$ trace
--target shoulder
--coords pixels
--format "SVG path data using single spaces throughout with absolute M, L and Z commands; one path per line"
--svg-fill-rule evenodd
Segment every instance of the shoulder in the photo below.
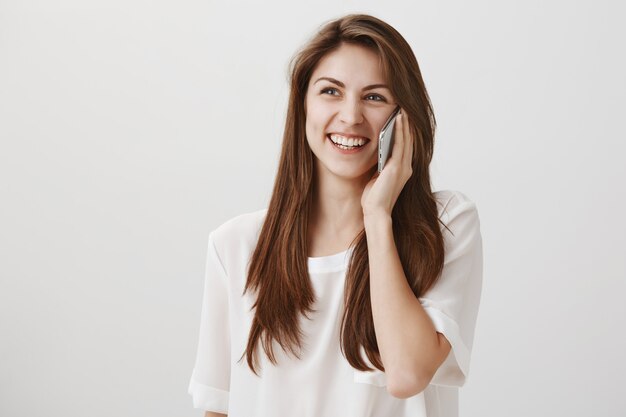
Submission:
M 459 210 L 466 210 L 477 211 L 475 202 L 464 193 L 457 190 L 441 190 L 433 192 L 433 195 L 437 203 L 438 211 L 440 217 L 447 217 Z
M 240 214 L 225 221 L 210 232 L 210 238 L 215 246 L 218 254 L 227 258 L 236 254 L 244 256 L 252 250 L 255 246 L 267 212 L 267 208 Z
M 227 244 L 233 241 L 237 241 L 248 238 L 253 237 L 259 233 L 267 212 L 267 208 L 259 210 L 243 213 L 226 220 L 213 230 L 211 232 L 214 242 L 218 242 L 221 244 Z
M 463 192 L 456 190 L 441 190 L 433 193 L 437 203 L 439 217 L 444 224 L 449 227 L 460 228 L 467 228 L 467 226 L 474 226 L 479 229 L 480 221 L 477 208 L 476 203 Z
M 261 226 L 267 212 L 267 208 L 262 209 L 237 215 L 225 221 L 215 228 L 212 232 L 215 238 L 227 239 L 233 235 L 238 235 L 252 232 L 256 229 Z

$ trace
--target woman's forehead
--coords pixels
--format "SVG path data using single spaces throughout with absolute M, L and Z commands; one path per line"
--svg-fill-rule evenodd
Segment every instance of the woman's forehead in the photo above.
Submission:
M 310 82 L 312 84 L 319 83 L 320 78 L 326 78 L 326 83 L 330 79 L 338 81 L 348 88 L 353 87 L 360 88 L 371 85 L 378 84 L 386 84 L 384 76 L 384 72 L 377 53 L 368 48 L 356 45 L 343 45 L 339 48 L 329 53 L 320 59 L 312 75 Z

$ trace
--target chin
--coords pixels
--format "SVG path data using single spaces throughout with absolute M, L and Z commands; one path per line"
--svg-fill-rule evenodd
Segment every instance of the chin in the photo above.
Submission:
M 367 177 L 368 180 L 374 173 L 377 165 L 374 165 L 370 167 L 355 167 L 351 166 L 339 167 L 326 167 L 328 171 L 335 176 L 345 180 L 360 180 L 364 178 L 362 177 Z

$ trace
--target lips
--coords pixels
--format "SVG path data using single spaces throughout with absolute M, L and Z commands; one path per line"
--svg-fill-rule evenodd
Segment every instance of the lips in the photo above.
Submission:
M 326 135 L 326 137 L 331 143 L 335 144 L 335 143 L 331 137 L 332 136 L 341 136 L 348 139 L 349 140 L 354 138 L 356 143 L 356 139 L 362 140 L 363 144 L 358 147 L 362 147 L 366 145 L 371 141 L 369 138 L 362 136 L 345 136 L 338 134 L 334 133 L 330 133 Z
M 343 154 L 349 155 L 350 154 L 359 153 L 363 151 L 363 149 L 367 148 L 370 141 L 366 140 L 361 146 L 356 146 L 348 148 L 342 146 L 335 143 L 330 139 L 330 135 L 327 135 L 328 140 L 331 146 L 337 151 Z
M 363 136 L 354 134 L 350 134 L 341 132 L 329 132 L 328 134 L 327 132 L 327 137 L 330 137 L 330 135 L 334 135 L 341 136 L 348 138 L 359 139 L 363 139 L 369 142 L 371 140 L 367 137 Z

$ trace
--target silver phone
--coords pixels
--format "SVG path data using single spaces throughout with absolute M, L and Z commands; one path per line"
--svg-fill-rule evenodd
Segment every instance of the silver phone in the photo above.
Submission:
M 378 172 L 380 173 L 383 169 L 388 159 L 391 155 L 394 139 L 394 129 L 396 117 L 400 112 L 400 106 L 397 106 L 391 114 L 382 129 L 379 135 L 378 146 Z

